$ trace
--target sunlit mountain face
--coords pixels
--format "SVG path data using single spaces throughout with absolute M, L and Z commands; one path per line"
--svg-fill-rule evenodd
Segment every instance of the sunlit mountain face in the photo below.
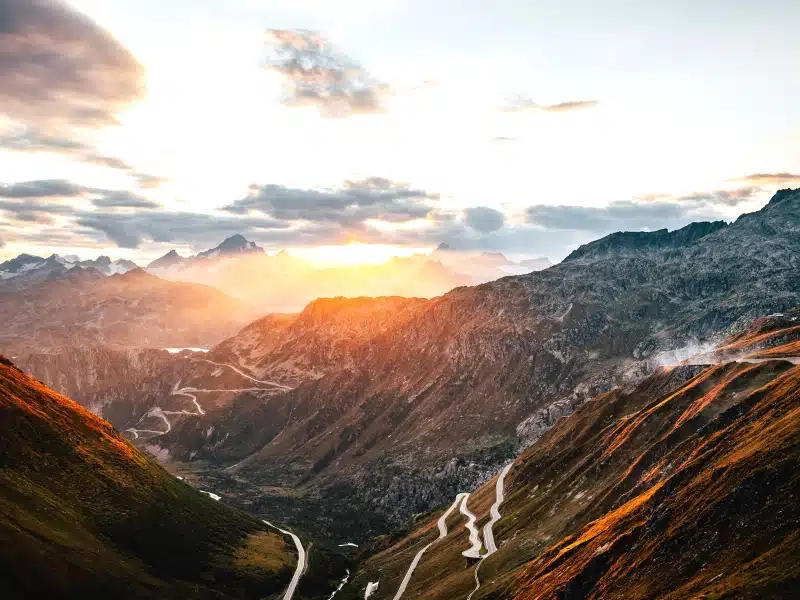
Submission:
M 500 0 L 491 3 L 405 0 L 0 0 L 0 596 L 14 600 L 45 598 L 343 600 L 654 600 L 800 598 L 800 512 L 798 508 L 800 381 L 800 92 L 800 3 L 795 0 L 631 2 Z

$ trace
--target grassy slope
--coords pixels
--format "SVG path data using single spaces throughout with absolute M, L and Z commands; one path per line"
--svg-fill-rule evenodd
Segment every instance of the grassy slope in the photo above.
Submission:
M 58 597 L 191 598 L 264 598 L 283 590 L 296 564 L 296 553 L 290 541 L 272 532 L 255 519 L 211 499 L 169 475 L 151 459 L 136 450 L 106 422 L 30 378 L 3 359 L 0 363 L 0 516 L 0 574 L 5 598 Z
M 532 598 L 790 598 L 800 592 L 800 494 L 800 368 L 777 362 L 750 367 L 737 367 L 740 376 L 753 384 L 740 391 L 740 398 L 715 418 L 691 434 L 680 436 L 680 431 L 696 414 L 694 409 L 722 393 L 719 386 L 699 398 L 683 411 L 667 435 L 684 437 L 657 449 L 651 456 L 633 461 L 625 489 L 607 513 L 557 542 L 525 567 L 520 576 L 495 597 Z M 607 450 L 629 442 L 629 428 L 617 428 L 608 438 Z M 765 383 L 761 378 L 770 370 L 773 376 Z
M 518 460 L 506 481 L 506 501 L 494 532 L 501 550 L 481 565 L 482 590 L 472 598 L 590 598 L 790 597 L 800 575 L 798 471 L 800 457 L 800 368 L 786 362 L 777 361 L 755 365 L 742 363 L 706 367 L 696 366 L 662 370 L 632 390 L 616 390 L 588 403 L 555 427 Z M 465 598 L 474 586 L 474 568 L 466 568 L 460 554 L 468 545 L 461 516 L 453 516 L 449 537 L 430 549 L 416 571 L 406 595 L 410 598 Z M 415 551 L 435 537 L 433 525 L 440 511 L 418 521 L 423 525 L 381 552 L 370 553 L 341 600 L 359 597 L 367 581 L 382 580 L 376 599 L 391 598 Z M 495 485 L 491 481 L 470 498 L 470 508 L 485 522 Z

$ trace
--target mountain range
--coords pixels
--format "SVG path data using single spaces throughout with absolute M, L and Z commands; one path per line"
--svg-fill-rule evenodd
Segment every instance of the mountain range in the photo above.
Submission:
M 66 271 L 62 277 L 33 281 L 14 289 L 0 288 L 0 347 L 12 356 L 27 352 L 79 347 L 92 344 L 106 344 L 122 347 L 207 347 L 232 334 L 254 317 L 251 307 L 212 288 L 200 285 L 166 281 L 137 268 L 127 272 L 106 277 L 94 268 L 75 266 Z
M 405 258 L 397 257 L 378 264 L 321 267 L 286 251 L 271 255 L 239 233 L 223 240 L 217 247 L 184 258 L 174 249 L 148 264 L 145 270 L 164 279 L 212 286 L 231 296 L 249 304 L 258 312 L 275 312 L 296 311 L 317 298 L 342 296 L 351 297 L 397 295 L 408 297 L 431 297 L 440 295 L 460 286 L 473 285 L 508 275 L 527 273 L 551 266 L 549 259 L 541 258 L 513 262 L 500 253 L 463 252 L 442 244 L 428 256 L 420 254 Z M 88 269 L 105 276 L 124 273 L 139 268 L 134 262 L 122 259 L 113 261 L 105 255 L 93 260 L 81 260 L 76 256 L 51 255 L 47 259 L 22 253 L 15 258 L 0 264 L 0 290 L 18 290 L 43 281 L 65 279 L 75 268 Z
M 6 291 L 0 339 L 14 348 L 18 367 L 108 419 L 132 444 L 233 507 L 301 526 L 318 544 L 336 548 L 355 544 L 353 571 L 335 598 L 411 598 L 531 598 L 790 597 L 798 582 L 796 490 L 800 281 L 800 190 L 781 190 L 760 210 L 733 221 L 696 223 L 675 231 L 619 232 L 580 247 L 558 265 L 473 286 L 462 285 L 436 298 L 396 296 L 318 298 L 298 312 L 277 312 L 237 325 L 217 319 L 193 344 L 188 336 L 209 322 L 210 304 L 230 318 L 238 302 L 211 288 L 163 280 L 140 270 L 106 277 L 92 269 L 71 268 L 69 276 Z M 248 252 L 230 263 L 257 269 L 262 260 L 291 261 L 294 257 Z M 66 323 L 77 323 L 80 331 L 109 332 L 95 337 L 62 335 Z M 445 266 L 442 247 L 420 264 Z M 53 343 L 29 335 L 41 329 L 61 335 Z M 158 344 L 137 341 L 150 323 Z M 114 322 L 129 324 L 128 337 L 105 327 Z M 210 295 L 192 311 L 188 307 L 200 292 Z
M 105 276 L 117 274 L 122 274 L 137 268 L 136 264 L 131 261 L 120 259 L 113 262 L 108 256 L 102 256 L 94 260 L 86 260 L 82 261 L 76 256 L 61 256 L 54 254 L 46 258 L 25 254 L 21 254 L 15 258 L 0 264 L 0 281 L 8 287 L 12 284 L 17 287 L 27 284 L 56 279 L 61 279 L 75 269 L 91 269 Z
M 283 511 L 304 510 L 326 536 L 358 531 L 362 537 L 385 531 L 447 500 L 458 490 L 481 484 L 498 468 L 589 398 L 641 380 L 657 366 L 676 362 L 748 325 L 755 318 L 800 306 L 800 192 L 780 191 L 760 212 L 744 215 L 733 224 L 699 223 L 677 231 L 611 236 L 584 246 L 560 264 L 543 271 L 502 279 L 476 287 L 462 287 L 432 300 L 393 298 L 316 300 L 298 315 L 274 315 L 258 320 L 204 355 L 163 356 L 124 392 L 117 377 L 96 380 L 89 389 L 79 389 L 97 371 L 93 356 L 103 356 L 123 372 L 135 359 L 121 352 L 67 351 L 58 356 L 21 355 L 19 364 L 87 405 L 105 405 L 104 412 L 119 428 L 155 432 L 129 435 L 165 460 L 206 465 L 208 477 L 235 478 L 243 502 L 277 503 Z M 165 395 L 137 394 L 139 385 Z M 196 396 L 204 412 L 195 409 L 187 393 Z M 255 499 L 249 490 L 273 489 Z M 325 514 L 313 508 L 325 502 Z M 290 489 L 293 503 L 284 502 Z

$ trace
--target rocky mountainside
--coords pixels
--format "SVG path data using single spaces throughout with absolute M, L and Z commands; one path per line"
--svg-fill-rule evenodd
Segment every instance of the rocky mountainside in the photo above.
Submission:
M 5 358 L 0 358 L 0 515 L 0 570 L 3 580 L 3 597 L 13 599 L 53 597 L 64 598 L 114 597 L 119 598 L 259 598 L 279 592 L 288 585 L 298 557 L 290 541 L 260 521 L 213 500 L 165 472 L 156 462 L 125 441 L 108 423 L 23 374 Z
M 695 598 L 790 598 L 800 592 L 798 487 L 800 404 L 800 366 L 784 359 L 762 361 L 746 355 L 743 362 L 661 368 L 638 385 L 616 389 L 580 406 L 573 415 L 561 420 L 512 464 L 503 481 L 503 499 L 497 504 L 497 477 L 468 497 L 465 507 L 475 514 L 482 555 L 489 553 L 486 529 L 493 503 L 500 518 L 493 523 L 492 537 L 498 549 L 481 561 L 465 561 L 463 554 L 470 546 L 466 516 L 453 511 L 447 520 L 449 534 L 428 549 L 412 574 L 404 598 L 467 598 L 484 599 Z M 374 598 L 393 598 L 416 553 L 437 538 L 436 522 L 446 509 L 447 504 L 421 518 L 409 533 L 377 540 L 361 553 L 365 560 L 340 597 L 361 598 L 369 581 L 381 581 Z M 768 319 L 756 324 L 798 339 L 787 324 Z
M 617 386 L 635 384 L 659 365 L 675 363 L 703 347 L 747 326 L 755 317 L 784 312 L 800 303 L 800 192 L 788 190 L 778 193 L 766 207 L 727 226 L 697 224 L 665 236 L 662 232 L 637 235 L 634 249 L 628 236 L 612 236 L 583 248 L 570 259 L 545 271 L 507 278 L 473 288 L 461 288 L 429 301 L 340 302 L 342 310 L 332 300 L 313 305 L 301 316 L 269 316 L 213 350 L 206 359 L 186 358 L 186 372 L 170 374 L 160 385 L 178 391 L 189 383 L 205 412 L 193 409 L 186 394 L 170 400 L 169 411 L 193 413 L 163 419 L 164 404 L 142 405 L 117 426 L 151 430 L 139 439 L 166 460 L 198 463 L 248 503 L 291 511 L 306 503 L 310 526 L 332 537 L 346 532 L 365 538 L 448 501 L 459 491 L 480 485 L 505 463 L 582 403 Z M 654 235 L 653 243 L 638 238 Z
M 201 252 L 196 257 L 202 259 L 206 258 L 210 259 L 228 256 L 246 254 L 264 254 L 264 249 L 259 247 L 253 242 L 249 241 L 239 233 L 224 240 L 221 244 L 214 248 L 207 251 Z
M 306 318 L 271 316 L 213 350 L 215 363 L 239 365 L 257 379 L 277 378 L 276 383 L 295 389 L 270 394 L 267 403 L 259 393 L 248 392 L 218 404 L 219 408 L 183 421 L 156 440 L 160 452 L 172 460 L 202 460 L 228 468 L 227 473 L 255 485 L 300 490 L 309 498 L 335 498 L 394 524 L 449 499 L 457 490 L 483 483 L 495 470 L 585 400 L 617 386 L 639 381 L 657 365 L 676 360 L 683 350 L 716 340 L 757 318 L 800 304 L 800 193 L 788 191 L 779 193 L 761 212 L 743 216 L 730 226 L 692 226 L 673 235 L 669 244 L 645 244 L 631 253 L 626 239 L 619 251 L 588 251 L 545 271 L 500 280 L 473 288 L 461 288 L 434 300 L 409 303 L 384 327 L 353 331 L 364 319 L 364 305 L 351 317 L 330 320 L 338 341 L 336 353 L 329 353 L 318 332 L 306 338 L 289 332 Z M 202 389 L 217 388 L 210 379 Z M 335 360 L 320 360 L 319 352 Z
M 139 269 L 106 278 L 95 269 L 75 267 L 64 278 L 33 283 L 15 291 L 0 289 L 0 346 L 5 352 L 14 355 L 62 347 L 101 343 L 127 347 L 208 347 L 236 331 L 254 317 L 250 307 L 214 289 L 205 286 L 164 281 Z

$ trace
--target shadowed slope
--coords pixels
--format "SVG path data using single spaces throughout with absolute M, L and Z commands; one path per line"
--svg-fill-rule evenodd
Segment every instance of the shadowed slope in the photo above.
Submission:
M 23 374 L 5 359 L 0 359 L 0 510 L 0 570 L 5 598 L 57 597 L 62 598 L 110 597 L 125 598 L 261 598 L 282 589 L 288 582 L 297 557 L 285 539 L 247 515 L 212 500 L 172 476 L 122 438 L 110 424 Z

